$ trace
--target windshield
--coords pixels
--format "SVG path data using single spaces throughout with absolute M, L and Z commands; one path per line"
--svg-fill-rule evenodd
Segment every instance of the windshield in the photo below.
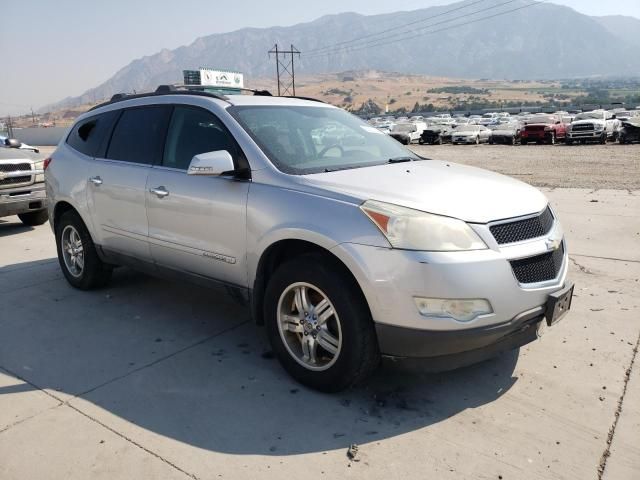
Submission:
M 462 125 L 457 127 L 456 131 L 457 133 L 466 132 L 476 132 L 480 130 L 480 127 L 476 125 Z
M 413 132 L 417 130 L 416 129 L 415 125 L 409 124 L 397 124 L 392 128 L 392 132 L 405 133 Z
M 278 169 L 286 173 L 301 175 L 320 172 L 385 164 L 390 160 L 402 157 L 416 160 L 421 159 L 404 147 L 400 143 L 356 117 L 340 109 L 327 107 L 297 106 L 282 106 L 239 106 L 229 107 L 229 111 L 251 136 Z
M 544 123 L 553 124 L 556 122 L 556 118 L 551 116 L 548 116 L 540 115 L 538 116 L 533 116 L 526 122 L 531 124 L 538 123 Z
M 604 112 L 584 112 L 586 113 L 581 113 L 576 116 L 574 120 L 578 120 L 593 119 L 603 120 L 605 118 L 604 116 Z

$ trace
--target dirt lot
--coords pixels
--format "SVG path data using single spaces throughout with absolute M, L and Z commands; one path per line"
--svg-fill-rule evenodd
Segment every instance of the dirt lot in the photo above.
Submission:
M 563 223 L 570 254 L 570 278 L 577 284 L 571 313 L 557 325 L 548 329 L 539 341 L 479 365 L 440 374 L 427 373 L 419 364 L 387 361 L 367 384 L 336 395 L 320 394 L 297 385 L 274 360 L 262 329 L 252 323 L 245 309 L 203 288 L 158 280 L 125 268 L 116 270 L 112 283 L 104 289 L 84 293 L 68 286 L 59 270 L 50 226 L 24 227 L 16 217 L 0 218 L 0 479 L 228 479 L 335 478 L 370 479 L 638 480 L 640 469 L 640 368 L 637 353 L 640 336 L 640 190 L 624 190 L 638 185 L 637 160 L 640 147 L 453 147 L 416 147 L 430 156 L 471 163 L 507 173 L 518 173 L 530 183 L 553 185 L 543 189 Z M 359 445 L 357 461 L 350 460 L 346 454 L 351 444 Z M 562 185 L 584 185 L 588 181 L 589 189 L 557 188 Z M 581 154 L 591 173 L 580 174 Z M 611 165 L 623 166 L 624 172 L 613 172 Z
M 544 145 L 510 146 L 500 145 L 448 145 L 421 146 L 413 144 L 412 149 L 423 156 L 481 167 L 512 176 L 539 187 L 562 188 L 616 189 L 631 190 L 640 189 L 640 145 L 621 145 L 617 144 L 568 146 L 560 144 L 552 146 Z

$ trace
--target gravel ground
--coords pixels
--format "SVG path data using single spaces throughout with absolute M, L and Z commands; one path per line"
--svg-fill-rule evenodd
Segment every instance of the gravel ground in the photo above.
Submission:
M 640 145 L 622 145 L 616 144 L 568 146 L 560 144 L 555 146 L 541 145 L 516 146 L 494 145 L 441 145 L 428 146 L 412 145 L 411 149 L 417 153 L 430 158 L 444 160 L 481 167 L 518 178 L 530 184 L 541 187 L 610 189 L 633 190 L 640 189 Z

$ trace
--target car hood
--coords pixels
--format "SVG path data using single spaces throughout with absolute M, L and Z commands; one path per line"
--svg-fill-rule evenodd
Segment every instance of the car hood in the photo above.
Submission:
M 401 163 L 307 175 L 303 177 L 308 185 L 348 195 L 363 201 L 371 199 L 390 203 L 432 213 L 461 219 L 473 223 L 486 223 L 491 221 L 525 215 L 542 211 L 548 203 L 546 198 L 539 190 L 513 178 L 478 168 L 443 161 L 426 160 L 422 161 Z
M 492 131 L 493 136 L 494 135 L 514 135 L 516 131 L 516 128 L 498 128 Z
M 599 119 L 585 119 L 581 120 L 577 120 L 572 122 L 571 125 L 590 124 L 600 124 L 604 125 L 606 123 L 605 120 Z

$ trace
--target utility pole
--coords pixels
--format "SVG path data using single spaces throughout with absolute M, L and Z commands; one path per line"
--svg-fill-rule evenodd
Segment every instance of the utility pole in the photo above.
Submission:
M 296 54 L 300 59 L 300 51 L 296 49 L 293 45 L 290 45 L 290 50 L 280 50 L 277 43 L 273 49 L 268 52 L 270 57 L 273 53 L 275 55 L 278 91 L 278 96 L 296 95 L 295 88 L 295 72 L 294 59 Z
M 35 115 L 32 107 L 29 109 L 31 109 L 32 125 L 32 126 L 36 126 Z

